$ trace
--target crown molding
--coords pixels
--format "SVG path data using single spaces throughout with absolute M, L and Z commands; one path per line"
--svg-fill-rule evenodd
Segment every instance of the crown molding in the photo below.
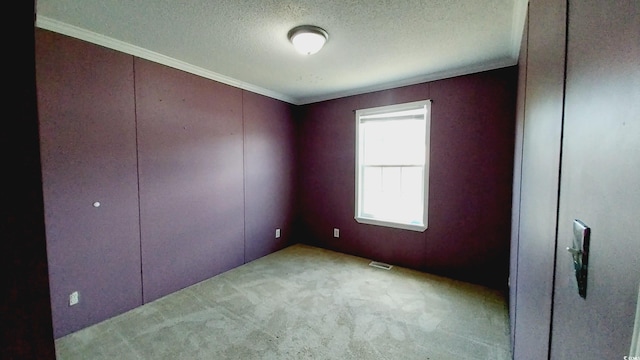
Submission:
M 507 58 L 505 59 L 462 67 L 455 69 L 443 71 L 387 83 L 366 87 L 361 87 L 345 91 L 332 93 L 326 95 L 305 97 L 300 99 L 295 105 L 303 105 L 340 98 L 374 92 L 387 90 L 395 88 L 414 85 L 422 83 L 434 81 L 488 71 L 517 65 L 518 59 Z
M 516 65 L 518 61 L 520 43 L 524 28 L 528 0 L 516 0 L 514 7 L 512 33 L 512 51 L 509 58 L 420 76 L 382 84 L 362 87 L 316 96 L 300 97 L 296 98 L 266 89 L 214 72 L 190 64 L 128 43 L 50 18 L 37 15 L 36 20 L 36 27 L 55 32 L 108 48 L 177 69 L 241 89 L 296 105 L 303 105 L 345 97 L 433 81 Z
M 266 89 L 214 72 L 204 69 L 159 53 L 155 52 L 103 35 L 50 18 L 38 15 L 36 18 L 35 26 L 39 28 L 51 31 L 72 37 L 121 52 L 154 62 L 180 70 L 209 79 L 238 88 L 293 104 L 297 103 L 297 99 Z

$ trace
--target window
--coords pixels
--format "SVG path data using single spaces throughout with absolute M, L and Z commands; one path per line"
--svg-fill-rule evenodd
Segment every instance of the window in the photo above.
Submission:
M 429 138 L 431 100 L 415 102 L 360 110 L 356 110 L 356 202 L 355 219 L 361 223 L 400 228 L 417 231 L 424 231 L 427 227 L 428 212 Z

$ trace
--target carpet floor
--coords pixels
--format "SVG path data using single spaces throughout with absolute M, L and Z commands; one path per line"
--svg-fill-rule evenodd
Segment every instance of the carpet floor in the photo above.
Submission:
M 474 359 L 510 359 L 508 310 L 504 294 L 500 291 L 398 267 L 386 270 L 369 266 L 369 260 L 304 245 L 294 245 L 102 322 L 56 340 L 57 359 L 395 359 Z

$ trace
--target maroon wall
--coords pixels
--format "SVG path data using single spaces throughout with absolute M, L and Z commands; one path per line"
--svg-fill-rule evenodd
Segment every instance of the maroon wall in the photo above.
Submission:
M 519 105 L 517 118 L 520 142 L 516 151 L 521 172 L 515 176 L 519 183 L 513 190 L 520 202 L 514 208 L 514 241 L 517 245 L 512 254 L 517 268 L 510 274 L 514 290 L 511 297 L 513 326 L 512 331 L 515 346 L 514 353 L 515 358 L 546 358 L 548 351 L 552 310 L 551 306 L 558 197 L 558 190 L 563 102 L 565 26 L 566 5 L 564 0 L 532 1 L 529 6 L 529 19 L 527 36 L 522 44 L 523 52 L 527 57 L 520 62 L 521 70 L 519 82 L 523 98 Z
M 242 90 L 144 60 L 135 59 L 136 85 L 136 107 L 138 126 L 141 236 L 142 244 L 142 271 L 144 279 L 144 301 L 148 302 L 224 271 L 242 264 L 244 260 L 243 138 L 242 129 Z
M 596 0 L 570 0 L 568 4 L 567 53 L 560 193 L 555 270 L 551 348 L 550 359 L 615 359 L 629 355 L 640 282 L 640 178 L 640 1 L 605 2 Z M 578 295 L 572 259 L 566 248 L 572 245 L 574 219 L 580 219 L 591 227 L 587 288 L 585 300 Z
M 512 254 L 516 274 L 512 274 L 512 326 L 514 359 L 614 359 L 629 355 L 640 274 L 640 248 L 638 244 L 640 197 L 638 157 L 640 153 L 640 86 L 640 27 L 638 2 L 623 2 L 536 0 L 529 4 L 529 31 L 523 42 L 525 58 L 521 58 L 521 82 L 524 88 L 524 99 L 518 107 L 522 138 L 521 151 L 521 187 L 514 189 L 521 200 L 519 206 L 514 208 L 514 219 L 518 219 L 516 232 L 517 248 Z M 591 231 L 586 298 L 579 297 L 572 260 L 566 248 L 572 246 L 574 219 L 580 219 L 591 227 Z
M 295 179 L 295 128 L 292 115 L 292 106 L 279 101 L 243 90 L 244 144 L 245 206 L 245 262 L 253 260 L 282 248 L 292 240 L 293 193 L 291 189 Z M 274 231 L 281 228 L 281 237 L 276 240 Z
M 403 266 L 422 269 L 496 287 L 505 287 L 507 281 L 510 226 L 514 135 L 514 116 L 517 70 L 514 67 L 307 105 L 299 113 L 299 183 L 297 228 L 300 241 Z M 432 98 L 429 210 L 429 227 L 424 233 L 360 224 L 354 220 L 355 178 L 355 125 L 354 110 Z M 332 238 L 333 227 L 340 229 L 340 238 Z
M 47 243 L 54 334 L 58 336 L 138 306 L 142 303 L 141 292 L 135 116 L 133 80 L 133 57 L 49 32 L 38 31 L 36 45 L 38 98 Z M 79 290 L 80 303 L 72 307 L 68 306 L 69 294 Z M 91 206 L 96 201 L 101 203 L 100 207 Z
M 511 346 L 512 354 L 515 335 L 516 303 L 517 280 L 518 262 L 517 255 L 519 244 L 519 233 L 521 193 L 522 167 L 522 155 L 524 123 L 524 105 L 526 92 L 525 87 L 526 79 L 528 28 L 529 24 L 528 15 L 525 19 L 525 23 L 519 56 L 518 71 L 518 83 L 516 107 L 516 122 L 514 152 L 514 173 L 512 197 L 512 208 L 510 256 L 509 283 L 509 309 Z
M 44 30 L 37 30 L 37 71 L 48 251 L 54 330 L 56 338 L 127 310 L 281 248 L 291 241 L 291 222 L 294 185 L 294 125 L 290 105 L 196 76 Z M 80 304 L 68 306 L 69 293 L 80 290 Z M 275 239 L 275 228 L 282 228 L 282 238 Z M 99 208 L 91 206 L 96 200 L 102 202 Z

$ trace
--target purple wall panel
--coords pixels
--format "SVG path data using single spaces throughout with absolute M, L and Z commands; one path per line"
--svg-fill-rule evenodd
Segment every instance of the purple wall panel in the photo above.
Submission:
M 640 277 L 640 221 L 640 95 L 640 1 L 605 2 L 594 0 L 571 0 L 568 4 L 568 33 L 564 119 L 562 149 L 562 166 L 556 251 L 551 350 L 551 359 L 620 359 L 629 354 L 632 337 Z M 578 294 L 572 259 L 566 248 L 572 245 L 574 219 L 580 219 L 591 227 L 591 234 L 586 299 L 581 298 Z
M 282 102 L 249 92 L 243 90 L 244 150 L 245 204 L 245 263 L 280 249 L 291 241 L 294 185 L 296 176 L 294 169 L 295 159 L 295 132 L 291 106 Z M 275 228 L 281 228 L 281 238 L 275 239 Z
M 305 106 L 299 115 L 299 158 L 300 176 L 298 225 L 302 241 L 394 264 L 426 269 L 496 286 L 505 286 L 507 277 L 509 243 L 516 72 L 514 67 L 484 73 L 318 103 Z M 427 99 L 434 99 L 432 109 L 429 229 L 424 233 L 359 224 L 354 220 L 355 176 L 355 109 Z M 339 240 L 332 237 L 333 227 L 341 228 Z
M 242 125 L 242 90 L 144 60 L 136 59 L 135 66 L 138 131 L 141 232 L 144 301 L 148 302 L 242 264 L 244 260 L 243 134 Z
M 554 252 L 556 234 L 561 135 L 562 127 L 566 2 L 562 0 L 531 1 L 529 8 L 529 21 L 527 45 L 526 73 L 521 86 L 525 87 L 526 96 L 519 110 L 524 117 L 522 121 L 521 180 L 517 195 L 520 199 L 519 207 L 513 210 L 519 217 L 518 227 L 517 272 L 511 276 L 517 286 L 515 297 L 514 358 L 547 358 L 550 332 Z
M 244 263 L 245 259 L 245 222 L 247 218 L 247 261 L 273 252 L 292 240 L 293 191 L 295 183 L 295 129 L 290 105 L 70 38 L 38 29 L 38 84 L 44 184 L 55 334 L 59 337 Z M 69 293 L 80 290 L 80 304 L 73 307 L 67 305 Z M 282 228 L 282 238 L 275 240 L 275 228 Z M 139 154 L 139 174 L 136 156 L 136 134 Z M 99 209 L 91 206 L 94 200 L 103 203 Z M 247 193 L 245 209 L 244 185 Z
M 509 278 L 510 282 L 509 287 L 509 307 L 511 338 L 511 348 L 513 354 L 515 339 L 515 331 L 518 278 L 517 280 L 518 264 L 519 234 L 522 170 L 522 163 L 524 128 L 524 113 L 526 89 L 527 61 L 528 35 L 529 18 L 527 14 L 520 48 L 518 68 L 518 85 L 516 107 L 516 122 L 514 152 L 514 169 L 511 230 L 510 263 Z
M 430 93 L 433 100 L 431 132 L 430 217 L 427 233 L 425 268 L 493 286 L 505 286 L 507 281 L 511 210 L 511 191 L 513 175 L 513 155 L 515 124 L 515 99 L 517 72 L 516 67 L 498 70 L 438 81 L 430 83 Z
M 355 132 L 353 111 L 359 105 L 354 97 L 349 97 L 305 106 L 300 109 L 298 127 L 298 167 L 299 171 L 298 214 L 298 241 L 332 248 L 339 251 L 353 252 L 356 226 L 353 216 L 354 209 L 353 204 L 355 186 L 353 180 L 355 175 L 353 153 L 355 146 L 354 140 Z M 333 240 L 332 233 L 334 227 L 341 229 L 341 238 Z
M 142 301 L 141 290 L 134 97 L 132 57 L 127 55 L 38 29 L 36 43 L 38 100 L 49 269 L 54 336 L 58 337 L 140 305 Z M 69 294 L 74 291 L 80 291 L 80 303 L 72 307 L 68 306 Z M 102 204 L 98 208 L 91 206 L 96 200 Z

